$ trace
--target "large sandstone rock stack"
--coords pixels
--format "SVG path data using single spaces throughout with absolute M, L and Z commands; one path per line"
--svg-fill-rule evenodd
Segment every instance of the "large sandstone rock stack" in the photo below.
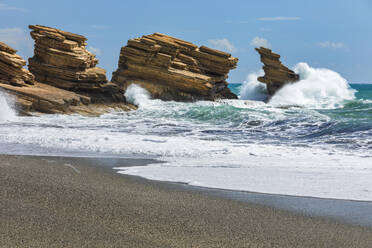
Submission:
M 1 42 L 0 43 L 0 89 L 4 90 L 12 95 L 16 96 L 16 103 L 18 111 L 24 114 L 28 114 L 31 112 L 57 113 L 69 112 L 69 106 L 72 105 L 76 106 L 82 103 L 89 103 L 90 99 L 71 92 L 69 92 L 36 82 L 33 75 L 27 70 L 22 67 L 26 65 L 26 61 L 16 54 L 16 50 Z
M 165 100 L 189 101 L 198 100 L 213 100 L 221 98 L 238 98 L 229 89 L 226 81 L 229 71 L 236 67 L 238 60 L 227 53 L 216 50 L 203 46 L 199 47 L 189 42 L 185 41 L 159 33 L 155 33 L 151 35 L 146 35 L 139 38 L 129 40 L 127 45 L 121 48 L 118 68 L 113 74 L 112 82 L 125 89 L 131 84 L 137 84 L 147 89 L 153 97 Z
M 31 35 L 35 42 L 35 56 L 29 59 L 29 70 L 34 74 L 37 81 L 63 89 L 76 92 L 90 97 L 92 102 L 125 102 L 123 91 L 119 89 L 116 85 L 107 82 L 105 70 L 96 66 L 98 61 L 94 54 L 93 54 L 86 49 L 86 44 L 87 38 L 83 36 L 48 27 L 36 25 L 30 25 Z
M 5 84 L 10 84 L 16 86 L 23 86 L 27 84 L 34 84 L 34 76 L 27 70 L 23 68 L 26 64 L 26 61 L 22 59 L 19 55 L 16 54 L 17 50 L 14 49 L 4 43 L 0 42 L 0 83 Z
M 264 64 L 263 69 L 265 73 L 264 77 L 259 77 L 257 80 L 266 84 L 269 96 L 272 96 L 278 90 L 286 84 L 295 82 L 299 80 L 299 75 L 282 64 L 280 60 L 280 55 L 272 52 L 271 50 L 263 47 L 257 48 L 256 49 L 260 55 L 261 61 Z
M 78 113 L 88 115 L 96 115 L 107 112 L 109 109 L 113 108 L 123 110 L 128 110 L 133 107 L 122 104 L 91 104 L 91 98 L 74 92 L 61 89 L 46 84 L 40 83 L 34 80 L 34 76 L 27 70 L 22 67 L 26 65 L 26 61 L 16 54 L 16 50 L 1 42 L 0 43 L 0 90 L 10 94 L 15 101 L 16 110 L 23 115 L 32 115 L 40 113 L 61 114 Z

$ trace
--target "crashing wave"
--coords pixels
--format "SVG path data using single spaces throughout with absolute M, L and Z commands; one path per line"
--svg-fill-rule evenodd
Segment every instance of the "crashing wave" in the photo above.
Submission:
M 15 119 L 16 118 L 16 114 L 15 113 L 9 105 L 9 103 L 8 103 L 11 99 L 4 93 L 0 91 L 0 121 L 10 121 Z
M 313 68 L 305 63 L 300 63 L 295 66 L 294 71 L 300 75 L 300 81 L 295 83 L 286 85 L 281 89 L 270 99 L 269 103 L 273 105 L 296 105 L 319 109 L 324 108 L 328 109 L 342 107 L 345 100 L 353 100 L 355 97 L 355 90 L 351 89 L 346 79 L 345 79 L 338 73 L 328 69 L 320 68 Z
M 135 84 L 131 84 L 126 90 L 125 95 L 127 103 L 128 102 L 140 107 L 149 102 L 150 98 L 150 94 L 143 88 Z
M 269 101 L 269 104 L 277 107 L 290 106 L 298 106 L 318 109 L 327 108 L 325 109 L 342 107 L 345 101 L 355 99 L 355 90 L 351 89 L 346 79 L 345 79 L 338 73 L 328 69 L 320 68 L 312 68 L 306 63 L 299 63 L 294 67 L 294 71 L 300 75 L 300 81 L 292 84 L 288 84 L 278 91 L 275 94 Z M 249 74 L 247 81 L 244 82 L 240 93 L 241 97 L 240 99 L 259 100 L 263 100 L 267 97 L 265 84 L 258 82 L 257 77 L 264 74 L 262 72 Z
M 264 73 L 262 69 L 261 70 L 249 74 L 243 84 L 240 91 L 240 99 L 243 100 L 250 100 L 263 101 L 267 99 L 267 93 L 266 86 L 265 84 L 258 81 L 257 78 L 264 75 Z

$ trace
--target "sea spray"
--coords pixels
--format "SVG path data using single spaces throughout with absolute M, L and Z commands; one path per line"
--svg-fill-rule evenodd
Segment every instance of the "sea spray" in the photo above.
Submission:
M 139 86 L 135 84 L 131 84 L 127 89 L 125 93 L 125 95 L 127 102 L 131 103 L 140 107 L 144 105 L 149 102 L 150 99 L 150 95 L 146 90 Z
M 265 84 L 258 81 L 257 78 L 262 75 L 263 77 L 264 73 L 262 69 L 261 70 L 249 74 L 243 84 L 240 91 L 240 99 L 243 100 L 251 100 L 264 101 L 267 97 L 267 93 L 266 86 Z
M 367 200 L 372 200 L 372 192 L 365 190 L 372 187 L 371 169 L 372 129 L 370 118 L 372 108 L 365 101 L 372 100 L 371 85 L 364 89 L 358 86 L 356 96 L 359 102 L 351 106 L 352 100 L 341 109 L 335 109 L 279 108 L 259 101 L 225 100 L 217 102 L 203 101 L 188 103 L 149 99 L 147 93 L 136 90 L 137 86 L 131 86 L 125 97 L 132 102 L 140 105 L 139 110 L 126 112 L 113 112 L 97 117 L 84 117 L 77 115 L 43 115 L 39 117 L 21 117 L 15 122 L 0 124 L 0 151 L 4 153 L 57 155 L 155 158 L 165 162 L 148 166 L 124 168 L 121 172 L 155 179 L 182 182 L 202 186 L 283 194 L 287 194 Z
M 298 63 L 293 70 L 300 75 L 300 81 L 295 83 L 286 85 L 281 89 L 270 99 L 269 103 L 275 106 L 284 105 L 294 105 L 305 106 L 311 108 L 326 109 L 342 107 L 345 100 L 353 100 L 355 97 L 355 90 L 351 89 L 346 79 L 345 79 L 338 73 L 331 70 L 322 68 L 320 69 L 311 67 L 305 63 Z
M 10 97 L 7 94 L 0 91 L 0 122 L 6 121 L 10 121 L 15 119 L 16 117 L 15 113 L 9 105 L 9 104 L 11 101 Z

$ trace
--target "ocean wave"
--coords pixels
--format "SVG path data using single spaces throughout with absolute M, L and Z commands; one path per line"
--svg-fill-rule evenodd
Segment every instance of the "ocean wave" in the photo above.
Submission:
M 281 89 L 269 100 L 269 104 L 278 107 L 299 107 L 317 109 L 331 109 L 343 107 L 344 103 L 355 98 L 355 93 L 356 91 L 351 88 L 346 80 L 338 73 L 328 69 L 311 68 L 307 63 L 299 63 L 294 67 L 294 71 L 300 75 L 300 81 L 292 84 L 288 84 Z M 256 79 L 264 74 L 262 70 L 259 71 L 249 74 L 246 81 L 243 84 L 240 90 L 240 99 L 247 100 L 264 100 L 268 98 L 265 84 L 261 83 Z
M 133 104 L 138 106 L 142 106 L 148 102 L 149 102 L 150 98 L 150 94 L 144 89 L 136 84 L 132 84 L 128 86 L 125 93 L 126 101 Z
M 314 109 L 306 107 L 280 107 L 260 101 L 240 100 L 201 101 L 188 103 L 151 99 L 146 91 L 138 86 L 129 87 L 126 96 L 127 100 L 139 106 L 136 111 L 108 113 L 98 117 L 86 117 L 78 115 L 44 115 L 40 117 L 19 117 L 14 121 L 0 124 L 0 149 L 3 153 L 71 155 L 89 156 L 156 157 L 166 163 L 140 167 L 122 168 L 119 172 L 142 176 L 152 179 L 185 182 L 195 185 L 240 190 L 253 190 L 262 192 L 359 199 L 372 199 L 372 194 L 364 192 L 362 186 L 352 183 L 361 179 L 371 183 L 370 172 L 372 141 L 372 119 L 367 114 L 372 105 L 360 99 L 345 101 L 343 108 L 329 109 Z M 313 184 L 322 186 L 314 189 Z M 346 192 L 345 187 L 352 190 Z M 329 187 L 335 190 L 328 191 Z
M 1 91 L 0 92 L 0 122 L 16 120 L 16 115 L 14 110 L 11 107 L 12 101 L 13 103 L 12 98 L 5 93 Z
M 295 66 L 294 71 L 300 75 L 300 81 L 295 83 L 286 85 L 281 89 L 270 99 L 269 103 L 276 106 L 285 105 L 296 105 L 319 109 L 330 109 L 343 107 L 344 102 L 347 100 L 351 100 L 355 99 L 355 93 L 356 91 L 351 88 L 346 80 L 338 73 L 328 69 L 311 68 L 307 63 L 300 63 Z
M 263 101 L 267 99 L 267 91 L 266 86 L 265 84 L 258 81 L 257 78 L 264 75 L 264 73 L 262 69 L 261 70 L 249 74 L 247 77 L 246 81 L 243 83 L 239 93 L 240 97 L 238 97 L 242 100 L 252 100 Z

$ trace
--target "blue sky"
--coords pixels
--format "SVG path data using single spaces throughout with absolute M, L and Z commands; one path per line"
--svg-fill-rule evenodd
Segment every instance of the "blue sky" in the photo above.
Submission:
M 210 1 L 204 0 L 172 1 L 168 0 L 126 1 L 101 1 L 65 0 L 61 1 L 47 0 L 14 0 L 0 1 L 0 41 L 4 41 L 19 50 L 19 54 L 26 58 L 31 57 L 33 53 L 33 42 L 30 38 L 27 26 L 31 23 L 54 27 L 87 36 L 89 49 L 95 52 L 100 61 L 99 66 L 105 68 L 110 80 L 112 71 L 116 69 L 120 49 L 129 39 L 156 32 L 160 32 L 193 42 L 198 45 L 206 45 L 230 52 L 239 59 L 238 68 L 230 72 L 229 82 L 234 83 L 243 82 L 249 73 L 257 70 L 262 67 L 253 45 L 265 44 L 282 55 L 282 61 L 291 67 L 300 62 L 306 62 L 313 67 L 328 68 L 338 72 L 350 82 L 372 83 L 372 1 L 367 0 L 291 1 L 250 1 L 218 0 Z

